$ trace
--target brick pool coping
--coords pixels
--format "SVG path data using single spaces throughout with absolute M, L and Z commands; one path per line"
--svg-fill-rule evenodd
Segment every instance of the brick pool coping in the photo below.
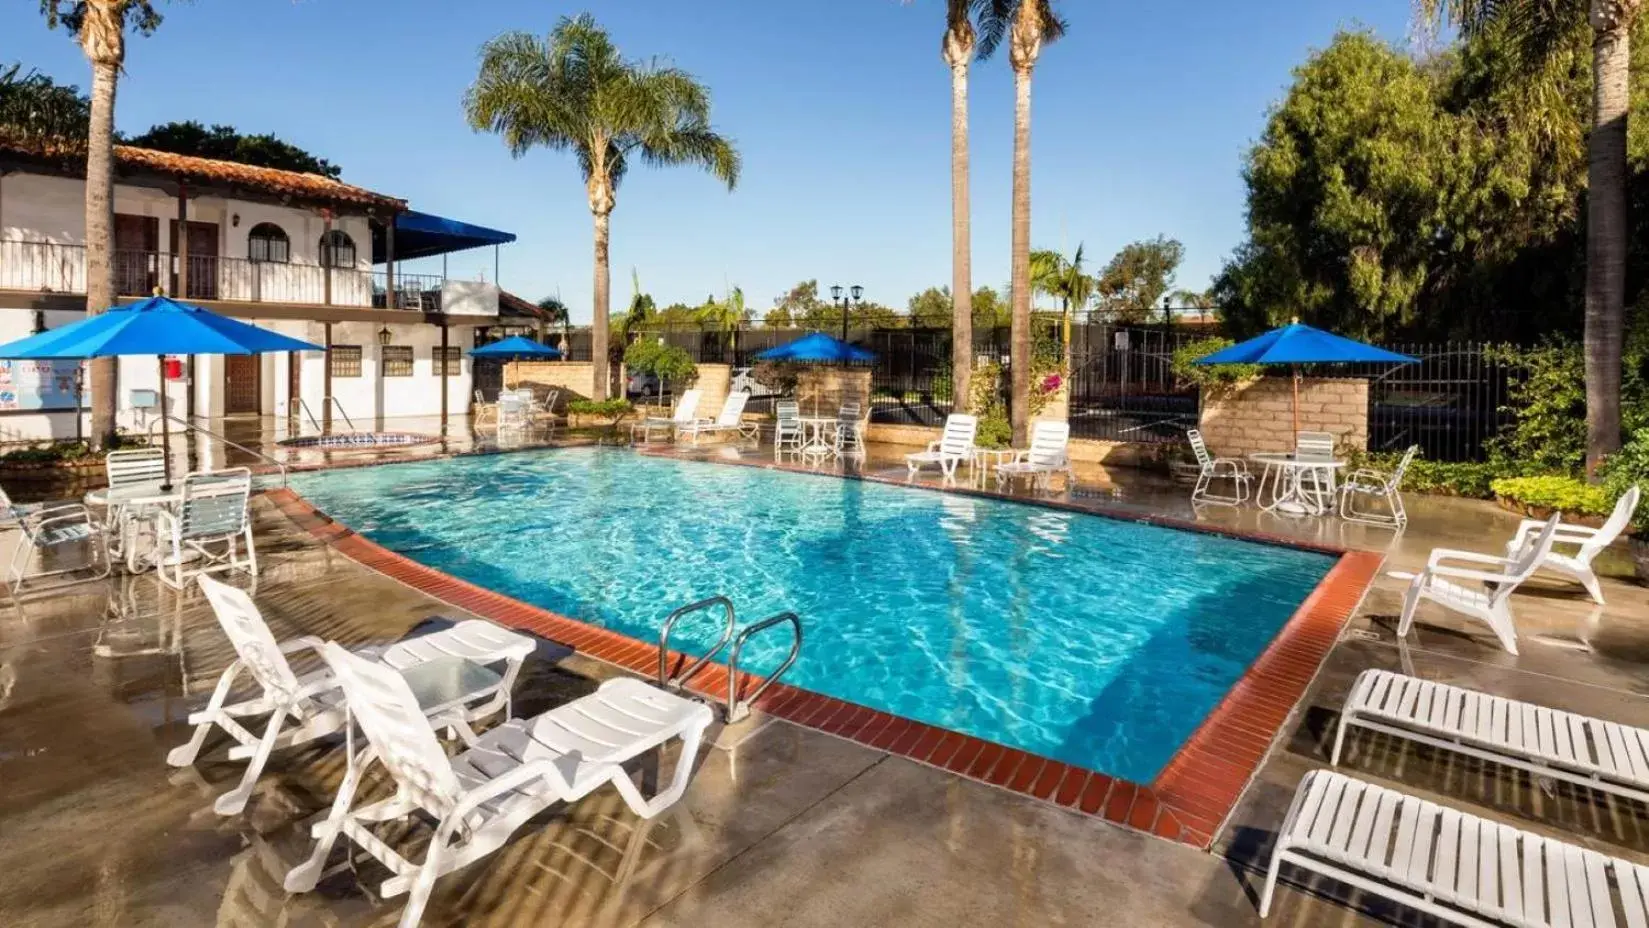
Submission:
M 1125 519 L 1335 553 L 1339 560 L 1149 786 L 1138 784 L 1009 747 L 777 682 L 753 704 L 766 714 L 1123 826 L 1206 850 L 1375 578 L 1384 559 L 1381 554 L 1296 544 L 1281 537 L 1220 530 L 1178 520 L 1126 515 Z M 330 518 L 289 488 L 266 491 L 265 495 L 300 528 L 357 562 L 435 598 L 507 626 L 531 631 L 586 655 L 651 678 L 658 672 L 658 646 L 530 605 L 451 576 L 382 547 Z M 729 679 L 724 665 L 708 664 L 694 677 L 690 689 L 704 696 L 725 699 Z M 967 493 L 1106 517 L 1105 512 L 1048 500 L 1027 500 L 978 491 Z M 749 692 L 761 678 L 745 674 L 740 692 Z M 671 651 L 666 659 L 678 668 L 686 656 Z M 900 483 L 866 475 L 865 481 Z

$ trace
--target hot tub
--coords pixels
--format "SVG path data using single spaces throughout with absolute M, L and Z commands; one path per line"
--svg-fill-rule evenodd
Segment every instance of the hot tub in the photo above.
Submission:
M 393 431 L 373 432 L 368 431 L 292 437 L 277 442 L 282 447 L 301 449 L 310 449 L 334 452 L 359 452 L 400 449 L 430 444 L 439 441 L 438 437 L 425 434 Z

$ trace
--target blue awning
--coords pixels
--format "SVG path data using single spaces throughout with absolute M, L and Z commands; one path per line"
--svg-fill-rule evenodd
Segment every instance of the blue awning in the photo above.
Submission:
M 397 261 L 440 255 L 480 247 L 514 242 L 517 238 L 514 234 L 417 211 L 408 211 L 397 216 L 395 220 L 395 257 Z M 373 238 L 373 264 L 380 264 L 386 260 L 386 250 L 383 232 L 375 227 Z

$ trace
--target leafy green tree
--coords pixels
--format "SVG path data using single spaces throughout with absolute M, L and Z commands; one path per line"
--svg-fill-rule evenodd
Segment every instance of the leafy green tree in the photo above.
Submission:
M 112 264 L 113 236 L 113 150 L 115 141 L 114 120 L 118 78 L 124 65 L 126 28 L 130 27 L 144 36 L 153 33 L 163 19 L 150 0 L 40 0 L 40 9 L 49 29 L 61 26 L 74 36 L 90 63 L 93 73 L 86 138 L 86 173 L 85 212 L 87 313 L 100 314 L 112 305 L 115 293 Z M 114 359 L 103 358 L 90 361 L 91 427 L 93 440 L 103 447 L 112 447 L 117 439 L 115 428 L 116 399 Z
M 793 327 L 793 318 L 789 308 L 782 304 L 778 304 L 766 311 L 763 316 L 763 325 L 770 328 L 788 328 Z
M 976 327 L 991 329 L 1007 327 L 1011 322 L 1011 306 L 993 287 L 985 286 L 977 289 L 973 296 L 973 317 Z
M 1154 239 L 1131 243 L 1119 251 L 1099 274 L 1092 288 L 1099 308 L 1108 319 L 1132 324 L 1149 320 L 1173 285 L 1175 274 L 1183 259 L 1184 249 L 1179 241 L 1160 236 Z
M 704 304 L 696 310 L 695 315 L 700 327 L 708 330 L 731 331 L 748 324 L 754 318 L 754 312 L 747 307 L 742 288 L 735 287 L 721 300 L 716 300 L 713 296 L 708 298 Z
M 909 298 L 907 306 L 907 318 L 909 326 L 913 328 L 952 328 L 954 304 L 950 287 L 931 287 Z M 971 318 L 968 331 L 971 338 Z
M 821 327 L 814 325 L 826 317 L 830 303 L 820 298 L 818 280 L 810 279 L 799 283 L 776 300 L 774 305 L 764 317 L 764 324 L 774 327 Z
M 126 144 L 168 152 L 236 162 L 277 169 L 316 174 L 335 179 L 341 176 L 341 167 L 269 134 L 243 134 L 231 126 L 218 124 L 208 127 L 196 121 L 160 123 L 140 135 L 124 140 Z
M 0 69 L 0 132 L 13 139 L 31 141 L 58 139 L 83 140 L 86 136 L 90 115 L 90 101 L 76 86 L 59 84 L 47 76 L 32 69 L 24 72 L 21 63 Z
M 595 276 L 592 339 L 598 399 L 609 393 L 608 358 L 610 294 L 609 228 L 619 186 L 633 161 L 655 166 L 696 166 L 734 189 L 740 172 L 740 157 L 731 140 L 711 127 L 709 90 L 686 71 L 653 61 L 624 59 L 606 31 L 588 14 L 561 19 L 546 39 L 518 31 L 499 35 L 482 46 L 480 70 L 463 103 L 471 127 L 501 135 L 512 154 L 519 157 L 535 147 L 573 152 L 581 169 L 594 222 Z

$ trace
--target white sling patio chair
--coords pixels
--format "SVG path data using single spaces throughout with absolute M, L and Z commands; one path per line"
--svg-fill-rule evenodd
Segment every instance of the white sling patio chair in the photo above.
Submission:
M 1618 909 L 1629 928 L 1649 925 L 1649 867 L 1553 839 L 1320 768 L 1305 774 L 1277 836 L 1260 901 L 1260 917 L 1268 915 L 1282 863 L 1344 882 L 1367 893 L 1399 902 L 1450 923 L 1479 928 L 1500 924 L 1534 928 L 1614 928 Z
M 631 441 L 635 443 L 637 434 L 641 434 L 641 441 L 648 442 L 652 440 L 652 431 L 657 430 L 663 431 L 666 437 L 673 435 L 676 429 L 692 424 L 697 418 L 697 409 L 702 393 L 697 388 L 685 391 L 678 400 L 672 416 L 668 417 L 651 416 L 631 425 Z
M 1359 469 L 1350 474 L 1340 488 L 1340 517 L 1346 520 L 1401 529 L 1406 527 L 1407 516 L 1400 492 L 1401 483 L 1410 464 L 1420 450 L 1417 444 L 1407 449 L 1396 467 L 1389 474 L 1371 469 Z M 1384 509 L 1373 506 L 1358 506 L 1360 500 L 1384 502 Z
M 1199 470 L 1191 496 L 1192 504 L 1204 503 L 1235 506 L 1243 504 L 1249 497 L 1249 482 L 1251 478 L 1243 461 L 1234 458 L 1214 457 L 1209 451 L 1199 430 L 1187 429 L 1187 437 L 1197 461 Z M 1215 480 L 1230 480 L 1232 484 L 1232 495 L 1222 495 L 1210 491 Z
M 226 470 L 190 473 L 183 479 L 181 496 L 175 512 L 163 509 L 156 512 L 157 545 L 154 554 L 159 579 L 175 589 L 183 589 L 189 577 L 211 572 L 241 570 L 256 576 L 258 570 L 248 503 L 251 489 L 251 474 L 248 468 L 231 468 Z
M 1359 673 L 1341 710 L 1331 761 L 1338 765 L 1347 728 L 1365 728 L 1605 792 L 1649 803 L 1649 730 L 1629 726 L 1385 670 L 1371 669 Z
M 1568 524 L 1561 525 L 1554 536 L 1553 549 L 1548 552 L 1537 568 L 1564 574 L 1580 583 L 1598 605 L 1605 603 L 1600 582 L 1592 567 L 1593 560 L 1626 530 L 1637 508 L 1641 495 L 1640 487 L 1633 485 L 1619 498 L 1610 516 L 1600 528 Z M 1515 556 L 1521 548 L 1530 542 L 1544 523 L 1537 520 L 1524 520 L 1507 546 L 1507 556 Z M 1556 545 L 1574 545 L 1578 547 L 1574 554 L 1559 553 Z
M 157 483 L 165 480 L 166 474 L 164 450 L 157 448 L 137 448 L 109 452 L 105 459 L 105 467 L 108 484 L 112 488 L 144 483 Z
M 1023 476 L 1030 478 L 1034 486 L 1046 491 L 1050 488 L 1052 474 L 1061 472 L 1065 473 L 1068 481 L 1075 481 L 1068 455 L 1069 425 L 1065 422 L 1046 420 L 1034 423 L 1030 449 L 1018 452 L 1012 461 L 999 464 L 995 470 L 998 489 L 1007 489 L 1014 477 Z
M 65 503 L 31 508 L 7 507 L 7 516 L 20 531 L 9 567 L 7 580 L 13 598 L 18 599 L 27 593 L 58 589 L 84 581 L 108 577 L 112 570 L 112 558 L 103 528 L 94 520 L 84 505 L 77 503 Z M 64 577 L 43 586 L 29 584 L 49 577 Z M 72 552 L 76 547 L 85 548 L 84 557 L 75 557 Z M 67 577 L 84 571 L 93 571 L 85 576 Z M 40 566 L 34 570 L 38 558 Z
M 941 439 L 931 442 L 924 451 L 905 455 L 909 477 L 914 477 L 925 464 L 937 464 L 947 483 L 953 482 L 958 464 L 971 460 L 973 453 L 978 420 L 972 415 L 954 413 L 947 416 Z
M 462 753 L 449 759 L 403 677 L 330 643 L 322 650 L 345 692 L 350 716 L 364 734 L 368 746 L 357 754 L 352 743 L 345 777 L 327 818 L 313 827 L 317 843 L 309 859 L 288 873 L 284 887 L 289 893 L 312 890 L 335 841 L 341 834 L 385 865 L 394 874 L 381 885 L 382 896 L 409 895 L 399 923 L 404 928 L 416 927 L 437 878 L 498 851 L 521 825 L 550 807 L 582 798 L 611 782 L 638 817 L 653 818 L 684 795 L 702 737 L 713 717 L 709 707 L 631 678 L 609 679 L 594 693 L 530 719 L 512 719 L 474 739 Z M 678 737 L 684 742 L 669 786 L 650 800 L 644 797 L 622 765 Z M 408 861 L 374 833 L 371 826 L 421 813 L 437 822 L 421 863 Z M 382 765 L 398 787 L 391 797 L 356 808 L 353 801 L 363 773 L 375 761 Z
M 776 403 L 775 411 L 776 419 L 774 437 L 774 452 L 776 461 L 786 451 L 800 453 L 804 439 L 798 402 L 791 400 L 781 400 Z
M 218 798 L 213 807 L 220 815 L 234 815 L 243 809 L 270 754 L 276 749 L 306 743 L 341 730 L 346 722 L 343 695 L 332 672 L 324 668 L 300 675 L 289 666 L 288 656 L 305 650 L 319 655 L 323 642 L 307 636 L 278 644 L 248 593 L 204 575 L 197 580 L 238 657 L 220 677 L 206 708 L 189 716 L 188 722 L 195 727 L 189 741 L 168 753 L 167 763 L 178 768 L 193 764 L 214 725 L 229 734 L 235 743 L 228 751 L 229 760 L 250 760 L 238 786 Z M 522 664 L 535 650 L 533 639 L 480 620 L 466 620 L 442 631 L 408 639 L 387 647 L 361 650 L 392 672 L 402 673 L 439 662 L 468 671 L 459 659 L 478 665 L 505 663 L 502 674 L 478 674 L 458 682 L 435 708 L 440 724 L 462 732 L 475 721 L 511 707 L 511 691 Z M 258 689 L 257 694 L 231 700 L 236 682 L 244 672 Z M 241 724 L 246 718 L 268 716 L 260 735 Z
M 684 436 L 690 436 L 693 444 L 697 444 L 700 437 L 706 434 L 734 433 L 745 439 L 753 438 L 759 434 L 759 425 L 753 422 L 747 423 L 743 421 L 743 414 L 750 395 L 742 392 L 729 393 L 716 419 L 697 419 L 677 427 L 676 436 L 678 441 Z
M 1420 601 L 1425 599 L 1486 623 L 1509 654 L 1518 655 L 1516 630 L 1508 601 L 1518 587 L 1531 576 L 1549 552 L 1558 527 L 1559 517 L 1554 515 L 1515 557 L 1507 558 L 1451 549 L 1439 548 L 1432 551 L 1425 569 L 1418 574 L 1392 573 L 1393 577 L 1410 579 L 1397 632 L 1399 637 L 1407 637 Z M 1455 580 L 1476 581 L 1476 587 L 1462 585 Z M 1466 567 L 1444 562 L 1458 562 L 1481 566 Z
M 855 401 L 842 404 L 839 408 L 833 435 L 833 453 L 839 457 L 851 456 L 862 458 L 866 455 L 863 433 L 861 405 Z

